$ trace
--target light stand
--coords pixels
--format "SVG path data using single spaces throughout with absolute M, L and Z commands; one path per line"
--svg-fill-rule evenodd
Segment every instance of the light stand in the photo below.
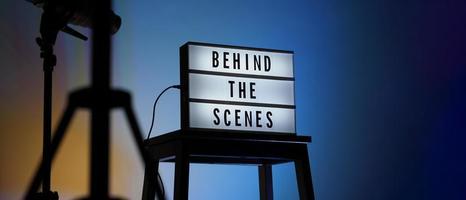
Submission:
M 39 46 L 41 51 L 40 56 L 43 60 L 44 85 L 43 98 L 43 152 L 42 161 L 44 165 L 42 187 L 42 192 L 36 194 L 35 199 L 43 199 L 58 200 L 58 192 L 51 192 L 51 160 L 50 153 L 51 131 L 52 103 L 52 77 L 53 69 L 56 64 L 56 57 L 53 52 L 53 47 L 59 30 L 66 26 L 66 20 L 60 20 L 61 18 L 57 13 L 49 11 L 48 7 L 44 9 L 41 19 L 40 29 L 41 37 L 36 39 L 36 41 Z

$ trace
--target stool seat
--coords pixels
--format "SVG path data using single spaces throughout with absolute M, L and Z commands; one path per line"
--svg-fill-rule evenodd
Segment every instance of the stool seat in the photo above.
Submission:
M 283 134 L 233 133 L 205 131 L 179 130 L 151 138 L 145 141 L 145 146 L 156 161 L 154 168 L 145 170 L 157 170 L 159 162 L 175 162 L 175 189 L 174 200 L 184 200 L 188 199 L 189 172 L 189 163 L 226 164 L 254 164 L 259 166 L 260 193 L 261 199 L 268 200 L 273 199 L 272 180 L 272 165 L 289 162 L 294 162 L 296 171 L 300 199 L 314 199 L 314 195 L 307 148 L 307 144 L 311 142 L 311 137 Z M 148 180 L 145 176 L 143 194 L 144 199 L 154 199 L 155 195 L 155 191 L 153 187 L 154 180 Z

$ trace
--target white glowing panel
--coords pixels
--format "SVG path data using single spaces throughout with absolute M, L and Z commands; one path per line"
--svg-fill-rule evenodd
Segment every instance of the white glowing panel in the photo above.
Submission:
M 270 104 L 289 105 L 294 105 L 294 81 L 286 80 L 275 80 L 255 78 L 248 78 L 200 74 L 190 73 L 189 76 L 189 92 L 190 98 L 215 100 L 224 101 L 244 102 Z
M 293 65 L 293 53 L 259 51 L 231 48 L 211 47 L 205 46 L 189 45 L 189 64 L 188 69 L 205 71 L 229 73 L 235 73 L 253 75 L 283 77 L 294 78 Z
M 287 51 L 231 46 L 189 42 L 180 48 L 181 81 L 182 129 L 228 132 L 239 131 L 243 132 L 272 133 L 295 134 L 295 93 L 293 61 L 293 52 Z
M 190 126 L 191 128 L 239 130 L 246 131 L 272 132 L 285 133 L 295 133 L 295 110 L 286 108 L 264 107 L 230 105 L 205 103 L 189 102 L 189 112 Z

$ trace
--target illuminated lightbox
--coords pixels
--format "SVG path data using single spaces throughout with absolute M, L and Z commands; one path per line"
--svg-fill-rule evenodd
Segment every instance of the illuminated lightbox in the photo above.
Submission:
M 181 128 L 189 130 L 206 130 L 256 132 L 265 132 L 295 134 L 295 112 L 293 52 L 287 51 L 253 48 L 222 45 L 188 42 L 180 48 L 181 86 Z

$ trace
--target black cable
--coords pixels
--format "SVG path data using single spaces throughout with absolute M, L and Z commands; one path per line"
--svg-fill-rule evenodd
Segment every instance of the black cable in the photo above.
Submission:
M 180 85 L 174 85 L 170 86 L 166 88 L 159 94 L 154 103 L 153 108 L 151 124 L 149 132 L 147 136 L 146 140 L 150 138 L 150 134 L 151 134 L 153 128 L 155 115 L 155 111 L 156 105 L 158 101 L 162 94 L 163 94 L 168 90 L 172 88 L 180 89 Z
M 166 198 L 165 195 L 165 191 L 163 181 L 159 172 L 157 168 L 157 176 L 161 185 L 162 191 L 162 195 L 165 199 Z
M 163 94 L 168 90 L 172 88 L 180 89 L 180 85 L 173 85 L 164 89 L 157 97 L 154 103 L 153 108 L 151 124 L 149 132 L 147 136 L 147 141 L 150 137 L 150 135 L 152 131 L 154 123 L 155 115 L 155 111 L 156 105 L 159 99 L 162 95 Z M 160 174 L 157 169 L 157 176 L 161 184 L 162 192 L 162 196 L 165 196 L 165 191 L 163 181 Z

